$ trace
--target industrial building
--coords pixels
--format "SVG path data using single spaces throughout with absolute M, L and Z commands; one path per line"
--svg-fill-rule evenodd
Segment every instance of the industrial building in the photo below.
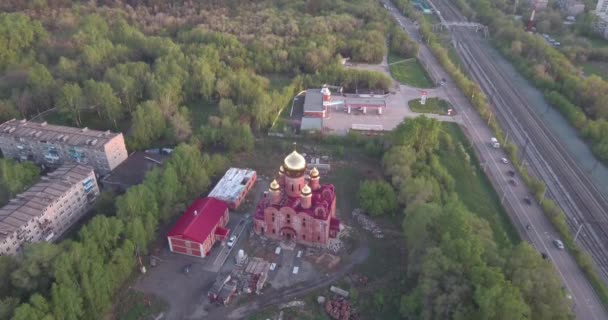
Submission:
M 180 218 L 167 235 L 170 250 L 174 252 L 203 258 L 209 255 L 211 249 L 216 241 L 226 239 L 230 230 L 225 228 L 229 220 L 229 210 L 227 204 L 220 200 L 213 198 L 207 197 L 195 200 Z
M 0 255 L 8 255 L 18 253 L 25 243 L 45 241 L 49 242 L 56 239 L 85 214 L 98 194 L 99 190 L 93 169 L 86 166 L 74 164 L 66 164 L 45 176 L 37 183 L 24 192 L 18 195 L 6 205 L 0 209 Z
M 584 3 L 578 0 L 557 0 L 556 2 L 562 14 L 569 16 L 576 16 L 584 12 L 585 7 Z
M 66 163 L 75 163 L 82 164 L 92 167 L 98 174 L 103 175 L 107 174 L 125 160 L 128 156 L 122 133 L 113 133 L 109 131 L 97 131 L 86 128 L 77 128 L 47 124 L 46 122 L 39 123 L 13 119 L 0 125 L 0 149 L 5 157 L 23 161 L 28 160 L 49 167 L 56 167 Z
M 224 175 L 209 194 L 208 197 L 214 198 L 226 202 L 230 209 L 234 209 L 238 208 L 240 204 L 255 183 L 257 176 L 256 171 L 249 169 L 230 168 Z
M 306 130 L 321 131 L 323 128 L 323 119 L 329 117 L 329 106 L 343 104 L 344 100 L 332 100 L 331 92 L 329 86 L 341 92 L 342 88 L 340 87 L 324 85 L 322 88 L 310 89 L 306 90 L 303 110 L 303 114 L 300 129 L 306 131 Z
M 258 204 L 254 216 L 254 232 L 272 239 L 292 241 L 310 246 L 327 247 L 330 238 L 336 238 L 340 228 L 340 222 L 336 215 L 336 194 L 333 184 L 320 185 L 320 172 L 314 167 L 309 174 L 310 179 L 306 181 L 306 174 L 307 166 L 306 159 L 295 150 L 285 158 L 279 170 L 279 181 L 273 180 L 268 191 Z

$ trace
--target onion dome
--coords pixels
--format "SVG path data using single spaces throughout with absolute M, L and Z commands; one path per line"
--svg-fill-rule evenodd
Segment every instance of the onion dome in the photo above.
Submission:
M 304 157 L 295 150 L 287 156 L 284 160 L 283 167 L 287 175 L 291 177 L 298 177 L 303 175 L 306 169 L 306 161 Z
M 278 183 L 275 178 L 275 180 L 272 181 L 270 185 L 270 189 L 271 191 L 275 191 L 279 190 L 280 187 Z
M 281 165 L 279 169 L 279 174 L 284 174 L 285 172 L 283 165 Z
M 312 167 L 314 168 L 310 171 L 310 177 L 313 178 L 318 178 L 319 176 L 319 172 L 317 168 L 316 167 Z
M 312 193 L 312 191 L 310 187 L 307 184 L 302 188 L 301 193 L 303 196 L 310 196 Z

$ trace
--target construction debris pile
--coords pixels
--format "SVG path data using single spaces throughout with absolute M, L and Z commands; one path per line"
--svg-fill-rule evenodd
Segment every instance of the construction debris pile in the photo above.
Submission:
M 325 302 L 325 310 L 332 319 L 341 320 L 354 320 L 358 319 L 351 311 L 351 305 L 349 301 L 342 297 L 334 299 L 327 299 Z
M 256 257 L 250 258 L 240 249 L 236 258 L 236 264 L 230 275 L 218 277 L 210 290 L 208 294 L 210 301 L 226 305 L 237 295 L 243 293 L 252 294 L 250 293 L 259 294 L 266 282 L 270 268 L 270 262 L 264 260 Z
M 327 249 L 333 253 L 337 253 L 341 251 L 344 247 L 344 240 L 348 237 L 350 236 L 351 228 L 341 223 L 340 227 L 341 229 L 336 238 L 330 238 L 328 242 Z
M 362 209 L 356 208 L 358 209 L 353 210 L 352 215 L 362 228 L 370 232 L 377 238 L 384 238 L 384 235 L 382 231 L 373 220 L 371 220 L 368 216 L 363 213 Z

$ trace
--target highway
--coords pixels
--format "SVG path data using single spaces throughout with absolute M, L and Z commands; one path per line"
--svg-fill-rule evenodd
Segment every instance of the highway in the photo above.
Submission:
M 492 148 L 488 142 L 492 134 L 487 124 L 489 119 L 482 119 L 439 64 L 425 45 L 421 44 L 418 58 L 428 69 L 433 78 L 445 78 L 449 82 L 443 88 L 463 120 L 464 131 L 474 147 L 482 165 L 493 185 L 502 198 L 503 204 L 521 235 L 539 251 L 545 253 L 554 264 L 557 273 L 571 296 L 573 312 L 580 319 L 608 319 L 608 314 L 598 297 L 571 255 L 566 251 L 556 249 L 551 242 L 559 236 L 550 223 L 535 201 L 530 205 L 524 204 L 523 199 L 530 196 L 530 192 L 523 184 L 521 177 L 516 175 L 513 179 L 518 182 L 516 186 L 510 186 L 506 172 L 514 169 L 509 165 L 502 164 L 500 159 L 507 156 L 502 150 Z M 493 65 L 492 61 L 483 55 L 483 49 L 468 42 L 477 42 L 482 41 L 474 32 L 470 33 L 465 27 L 450 26 L 449 28 L 457 28 L 458 32 L 451 32 L 459 54 L 476 81 L 480 84 L 485 93 L 490 97 L 502 128 L 506 126 L 512 140 L 527 146 L 526 158 L 536 174 L 545 179 L 548 186 L 547 196 L 563 200 L 559 204 L 568 203 L 570 207 L 576 207 L 577 202 L 584 202 L 585 198 L 571 199 L 569 190 L 560 183 L 561 175 L 576 176 L 567 164 L 567 160 L 552 159 L 559 156 L 564 157 L 557 145 L 544 133 L 541 125 L 532 123 L 538 118 L 527 109 L 518 94 L 512 90 L 507 79 Z M 391 3 L 386 2 L 394 16 L 407 32 L 415 38 L 419 38 L 418 31 L 414 25 L 399 13 Z M 592 243 L 594 239 L 591 232 L 584 230 L 578 240 Z M 439 3 L 439 9 L 442 14 L 449 14 L 449 8 L 441 6 L 446 3 Z M 581 194 L 585 188 L 578 183 L 571 182 L 570 189 L 578 187 Z M 454 13 L 452 17 L 456 22 L 465 20 Z M 594 205 L 592 199 L 587 199 L 589 207 Z M 536 130 L 525 130 L 531 125 Z M 557 173 L 551 168 L 560 168 Z M 603 204 L 595 203 L 601 209 Z M 527 225 L 531 226 L 530 230 L 526 230 Z M 539 139 L 542 145 L 538 147 Z M 585 197 L 590 198 L 590 192 Z M 554 167 L 556 161 L 558 165 Z

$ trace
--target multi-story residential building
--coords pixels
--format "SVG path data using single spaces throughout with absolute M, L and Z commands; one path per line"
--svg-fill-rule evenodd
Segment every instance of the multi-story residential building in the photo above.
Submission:
M 608 16 L 608 0 L 598 0 L 598 1 L 595 12 L 597 15 L 601 15 Z
M 46 176 L 42 177 L 40 181 L 14 198 L 6 205 L 0 209 L 0 255 L 8 255 L 18 253 L 25 243 L 46 241 L 50 242 L 56 239 L 78 220 L 89 208 L 99 192 L 95 174 L 92 168 L 76 164 L 67 164 L 60 167 Z
M 548 4 L 548 0 L 532 0 L 531 2 L 532 8 L 536 9 L 537 10 L 541 10 L 546 9 Z
M 0 125 L 0 149 L 5 157 L 20 160 L 29 160 L 46 166 L 55 167 L 65 163 L 75 163 L 88 165 L 95 169 L 98 174 L 104 175 L 108 173 L 126 159 L 128 155 L 122 133 L 114 133 L 107 131 L 90 130 L 86 128 L 77 128 L 62 126 L 50 125 L 45 122 L 39 123 L 13 119 Z
M 596 31 L 605 39 L 608 39 L 608 0 L 599 0 L 596 7 L 595 14 L 598 16 L 593 26 Z

